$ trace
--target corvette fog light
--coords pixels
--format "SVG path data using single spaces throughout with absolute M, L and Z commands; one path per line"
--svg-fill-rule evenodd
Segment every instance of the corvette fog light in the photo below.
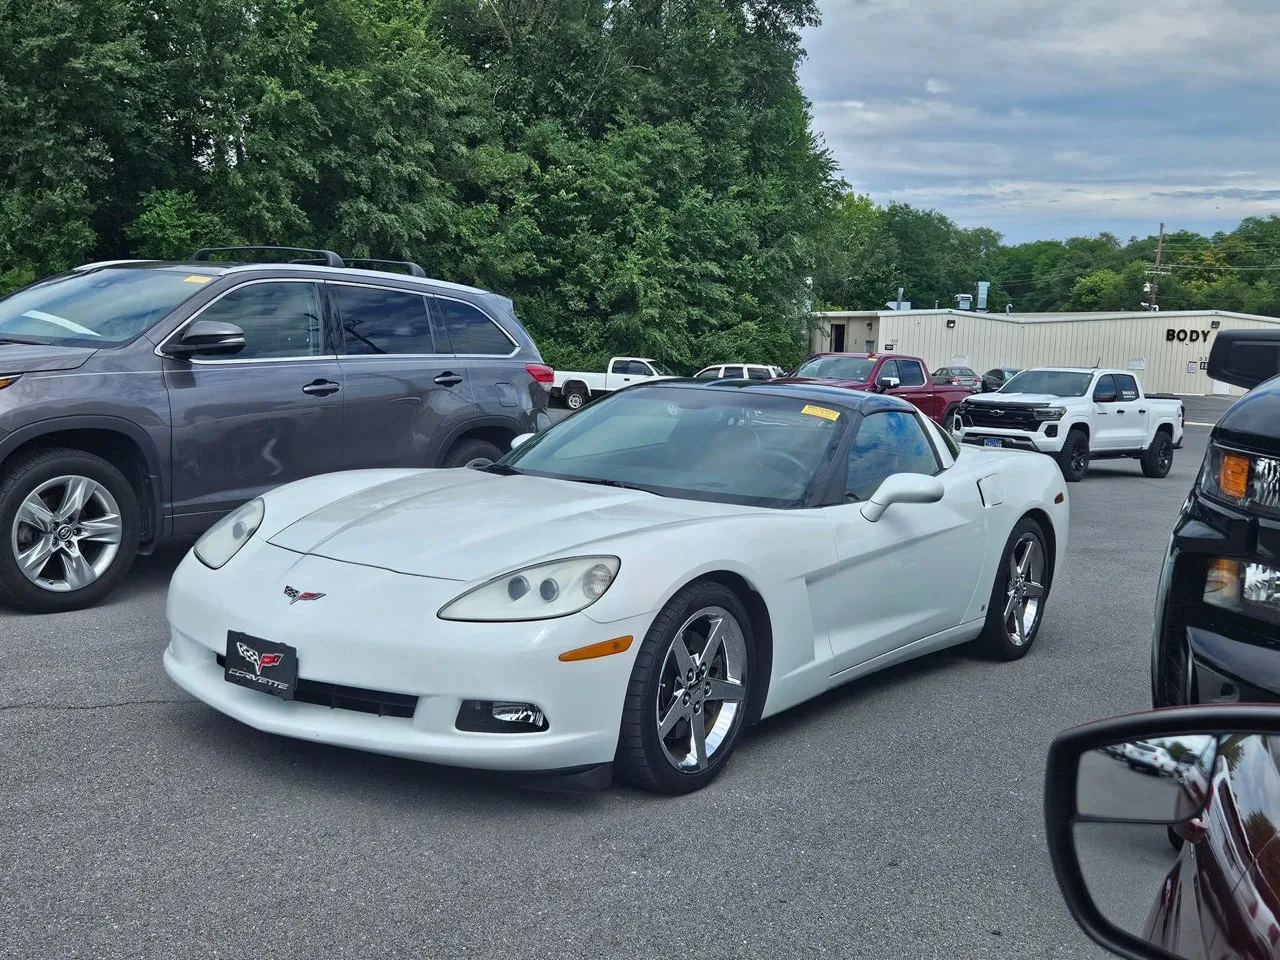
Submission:
M 550 727 L 545 715 L 537 705 L 525 702 L 470 700 L 463 700 L 455 724 L 460 731 L 503 734 L 543 732 Z

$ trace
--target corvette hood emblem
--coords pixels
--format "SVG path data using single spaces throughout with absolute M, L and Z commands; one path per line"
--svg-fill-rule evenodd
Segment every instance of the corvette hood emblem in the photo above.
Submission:
M 283 592 L 286 597 L 288 597 L 291 605 L 299 601 L 310 601 L 322 598 L 327 595 L 320 592 L 314 592 L 300 591 L 293 587 L 286 585 Z

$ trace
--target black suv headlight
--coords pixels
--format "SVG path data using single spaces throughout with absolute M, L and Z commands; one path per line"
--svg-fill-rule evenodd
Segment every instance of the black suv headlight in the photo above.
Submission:
M 1225 558 L 1216 558 L 1210 561 L 1206 578 L 1204 600 L 1207 604 L 1280 625 L 1280 569 L 1260 564 Z
M 1201 490 L 1207 495 L 1235 507 L 1248 509 L 1271 516 L 1280 516 L 1280 459 L 1257 455 L 1221 446 L 1213 442 L 1208 450 L 1200 479 Z

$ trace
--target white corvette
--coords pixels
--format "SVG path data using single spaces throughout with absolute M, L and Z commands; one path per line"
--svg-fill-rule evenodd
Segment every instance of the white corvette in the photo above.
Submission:
M 1039 631 L 1053 574 L 1064 557 L 1069 514 L 1061 474 L 1050 459 L 1014 450 L 960 449 L 912 406 L 891 397 L 782 382 L 669 382 L 635 387 L 593 404 L 484 469 L 349 472 L 296 481 L 245 505 L 205 534 L 175 572 L 166 606 L 172 636 L 163 661 L 172 680 L 213 707 L 261 730 L 388 754 L 476 768 L 566 774 L 604 783 L 611 771 L 644 788 L 677 793 L 702 787 L 722 770 L 747 724 L 890 664 L 973 639 L 997 660 L 1025 655 Z

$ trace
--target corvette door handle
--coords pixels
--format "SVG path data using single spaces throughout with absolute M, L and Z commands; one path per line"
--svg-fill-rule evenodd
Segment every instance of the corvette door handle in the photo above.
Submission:
M 340 385 L 334 382 L 322 379 L 318 379 L 300 388 L 304 393 L 316 396 L 327 396 L 336 392 L 340 389 Z
M 451 372 L 445 372 L 435 378 L 433 382 L 438 385 L 445 386 L 454 386 L 460 384 L 463 379 L 460 375 L 455 374 Z

